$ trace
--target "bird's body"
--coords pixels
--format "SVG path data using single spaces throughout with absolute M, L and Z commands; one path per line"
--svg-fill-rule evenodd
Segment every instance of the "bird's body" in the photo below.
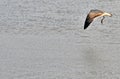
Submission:
M 86 29 L 94 19 L 94 18 L 98 17 L 102 17 L 103 16 L 103 19 L 101 21 L 102 24 L 105 17 L 104 16 L 112 16 L 112 14 L 99 10 L 95 9 L 96 10 L 90 10 L 90 11 L 87 16 L 84 24 L 84 29 Z

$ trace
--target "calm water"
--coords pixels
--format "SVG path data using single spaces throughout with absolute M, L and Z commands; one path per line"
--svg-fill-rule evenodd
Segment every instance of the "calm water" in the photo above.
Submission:
M 119 7 L 120 1 L 118 0 L 108 0 L 104 1 L 98 0 L 94 1 L 84 0 L 1 0 L 0 3 L 0 60 L 0 78 L 3 79 L 119 79 L 120 77 L 120 49 L 120 29 L 119 25 L 120 19 L 120 11 Z M 100 23 L 100 18 L 95 20 L 85 31 L 83 28 L 84 22 L 87 14 L 91 9 L 100 9 L 113 14 L 113 17 L 106 17 L 103 24 Z

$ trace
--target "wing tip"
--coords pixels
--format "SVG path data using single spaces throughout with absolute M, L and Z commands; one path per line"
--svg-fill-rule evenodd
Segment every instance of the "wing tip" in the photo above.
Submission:
M 84 30 L 88 29 L 86 28 L 88 27 L 84 27 Z
M 87 29 L 90 23 L 86 22 L 85 22 L 84 26 L 84 30 Z

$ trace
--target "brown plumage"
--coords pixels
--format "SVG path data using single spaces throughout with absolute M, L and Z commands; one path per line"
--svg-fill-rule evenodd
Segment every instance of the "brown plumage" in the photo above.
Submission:
M 112 16 L 112 14 L 104 12 L 100 10 L 94 9 L 96 10 L 90 10 L 90 11 L 87 16 L 84 24 L 84 29 L 85 29 L 91 24 L 94 19 L 95 18 L 101 16 L 103 16 L 103 18 L 101 21 L 102 24 L 105 17 L 104 16 Z

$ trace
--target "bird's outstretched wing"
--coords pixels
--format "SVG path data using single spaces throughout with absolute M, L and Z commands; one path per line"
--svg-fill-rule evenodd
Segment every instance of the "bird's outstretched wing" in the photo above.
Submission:
M 85 29 L 90 25 L 93 20 L 93 18 L 90 18 L 89 14 L 88 14 L 85 21 L 84 25 L 84 29 Z

